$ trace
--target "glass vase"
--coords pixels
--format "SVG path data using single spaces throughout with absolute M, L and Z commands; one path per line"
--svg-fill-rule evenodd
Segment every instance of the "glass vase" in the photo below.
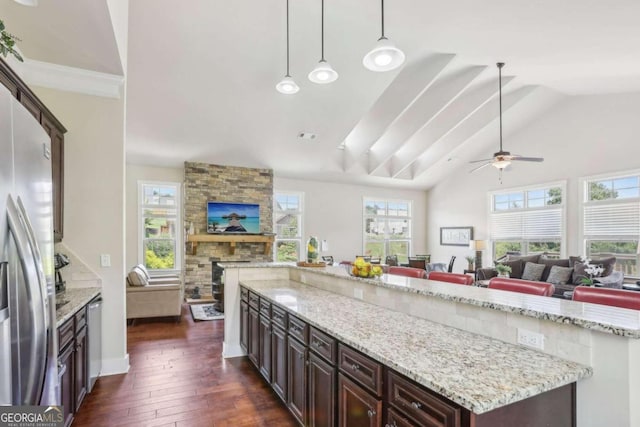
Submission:
M 307 263 L 317 263 L 318 259 L 319 251 L 319 242 L 318 238 L 314 236 L 310 236 L 307 242 Z

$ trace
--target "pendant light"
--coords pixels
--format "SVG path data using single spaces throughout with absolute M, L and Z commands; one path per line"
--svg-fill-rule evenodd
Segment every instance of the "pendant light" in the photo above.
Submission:
M 289 67 L 290 63 L 289 58 L 289 0 L 286 0 L 286 54 L 287 58 L 286 73 L 285 77 L 276 85 L 276 89 L 283 94 L 294 94 L 299 91 L 299 87 L 291 77 L 289 73 Z
M 405 55 L 395 44 L 385 37 L 384 30 L 384 0 L 381 0 L 381 36 L 375 46 L 363 59 L 363 65 L 368 69 L 372 71 L 381 72 L 389 71 L 397 68 L 402 65 L 405 59 Z
M 338 74 L 324 58 L 324 0 L 321 0 L 321 59 L 314 69 L 308 74 L 309 81 L 319 84 L 325 84 L 333 82 L 338 78 Z

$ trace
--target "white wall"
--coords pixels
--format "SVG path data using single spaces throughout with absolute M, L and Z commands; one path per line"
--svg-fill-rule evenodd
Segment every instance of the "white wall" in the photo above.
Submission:
M 150 181 L 173 182 L 183 183 L 184 179 L 184 168 L 172 168 L 127 164 L 126 167 L 126 231 L 126 265 L 127 269 L 139 263 L 139 255 L 140 249 L 138 235 L 138 206 L 137 202 L 138 190 L 138 181 Z
M 68 130 L 65 136 L 64 207 L 64 244 L 80 257 L 87 266 L 102 278 L 103 310 L 103 372 L 107 374 L 128 371 L 128 358 L 126 346 L 124 242 L 124 161 L 125 157 L 124 130 L 124 99 L 111 99 L 35 87 L 36 94 Z M 100 267 L 100 254 L 110 254 L 112 267 Z
M 498 172 L 491 166 L 473 174 L 464 169 L 429 190 L 427 198 L 427 251 L 437 258 L 445 258 L 450 255 L 472 255 L 472 249 L 439 245 L 439 226 L 474 226 L 476 238 L 488 239 L 487 221 L 488 205 L 487 195 L 489 191 L 562 180 L 567 180 L 567 255 L 581 254 L 582 248 L 579 240 L 579 215 L 580 209 L 579 178 L 590 175 L 635 169 L 640 166 L 640 144 L 637 139 L 640 132 L 640 93 L 624 94 L 579 96 L 568 98 L 550 110 L 538 120 L 505 141 L 505 150 L 527 156 L 543 156 L 545 160 L 543 164 L 521 162 L 512 164 L 512 171 L 504 173 L 502 185 L 498 180 Z M 466 265 L 466 260 L 455 264 L 455 271 L 461 271 Z M 488 265 L 489 249 L 484 254 L 484 266 Z
M 286 179 L 274 176 L 274 192 L 281 191 L 294 191 L 303 192 L 305 201 L 303 225 L 303 236 L 305 241 L 311 234 L 321 239 L 326 239 L 329 245 L 329 251 L 321 255 L 333 255 L 336 261 L 353 259 L 355 255 L 362 253 L 363 249 L 363 197 L 378 197 L 384 199 L 392 199 L 413 200 L 413 207 L 412 254 L 425 253 L 426 245 L 426 230 L 425 226 L 426 208 L 425 202 L 427 194 L 423 191 L 394 189 L 313 181 Z

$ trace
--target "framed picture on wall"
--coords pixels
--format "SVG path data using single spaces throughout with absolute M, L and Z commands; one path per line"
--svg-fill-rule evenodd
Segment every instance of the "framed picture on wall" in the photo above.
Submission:
M 469 246 L 471 241 L 473 238 L 473 227 L 469 226 L 470 227 L 440 227 L 440 245 L 445 246 Z

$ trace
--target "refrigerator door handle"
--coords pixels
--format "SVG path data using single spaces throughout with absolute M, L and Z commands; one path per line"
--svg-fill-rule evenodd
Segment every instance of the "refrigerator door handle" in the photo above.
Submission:
M 45 357 L 39 356 L 46 354 L 46 313 L 36 265 L 33 252 L 29 250 L 29 237 L 25 228 L 24 220 L 10 194 L 7 200 L 7 217 L 10 231 L 15 242 L 21 269 L 27 284 L 27 295 L 30 300 L 29 311 L 33 326 L 30 331 L 31 345 L 26 366 L 29 374 L 24 389 L 22 398 L 27 402 L 39 402 L 41 388 L 44 381 L 45 369 Z M 15 402 L 16 405 L 25 404 L 22 402 Z

